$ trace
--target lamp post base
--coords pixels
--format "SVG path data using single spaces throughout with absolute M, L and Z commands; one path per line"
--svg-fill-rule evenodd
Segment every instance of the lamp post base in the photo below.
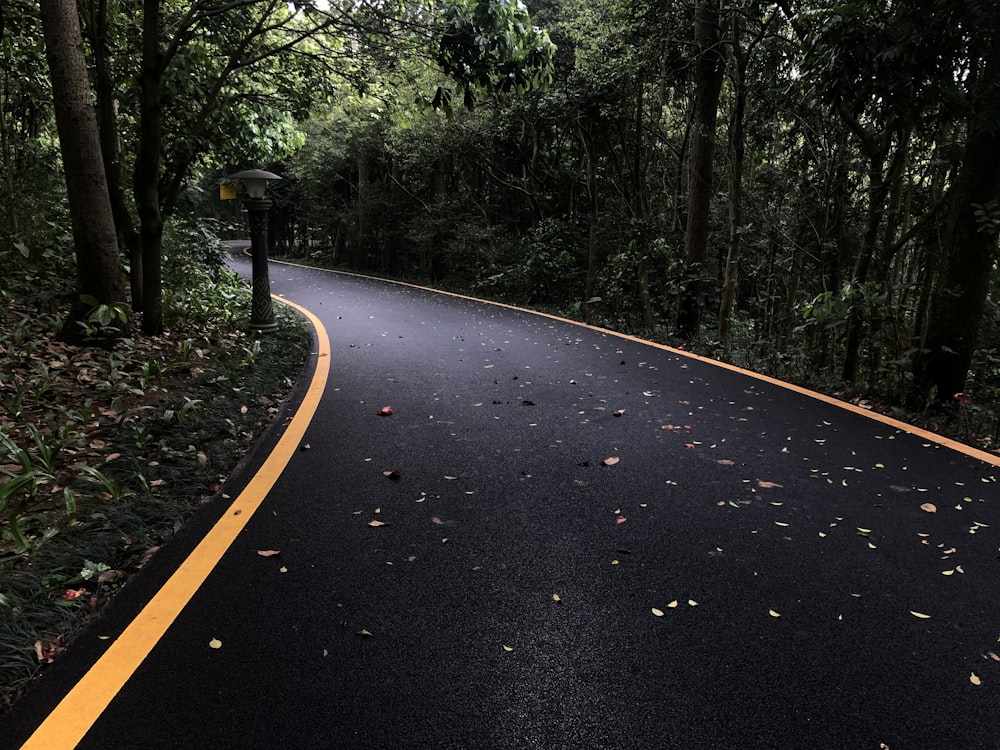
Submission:
M 277 330 L 270 293 L 267 249 L 267 219 L 271 201 L 266 199 L 252 199 L 245 201 L 251 238 L 252 272 L 252 301 L 250 329 L 264 333 Z
M 249 325 L 251 330 L 263 333 L 272 332 L 278 329 L 277 323 L 273 319 L 269 321 L 251 321 Z

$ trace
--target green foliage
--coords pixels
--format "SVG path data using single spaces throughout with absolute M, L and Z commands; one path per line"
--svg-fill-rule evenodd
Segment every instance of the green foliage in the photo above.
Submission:
M 165 293 L 164 300 L 166 325 L 180 327 L 203 326 L 211 321 L 230 323 L 240 318 L 249 308 L 249 292 L 235 275 L 225 269 L 224 263 L 230 249 L 219 238 L 218 233 L 223 227 L 216 219 L 200 219 L 190 215 L 174 216 L 168 223 L 164 232 L 164 261 L 163 270 Z
M 464 106 L 471 108 L 480 97 L 494 93 L 522 92 L 548 89 L 553 80 L 553 59 L 555 48 L 545 31 L 533 26 L 527 10 L 520 0 L 450 0 L 439 13 L 443 26 L 436 58 L 443 71 L 462 86 Z M 451 112 L 451 95 L 447 89 L 439 87 L 431 103 L 436 108 Z

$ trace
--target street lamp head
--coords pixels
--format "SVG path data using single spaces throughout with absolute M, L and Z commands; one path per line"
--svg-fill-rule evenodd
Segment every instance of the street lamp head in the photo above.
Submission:
M 242 180 L 250 198 L 259 200 L 265 197 L 267 185 L 268 181 L 281 180 L 280 176 L 270 172 L 258 169 L 252 169 L 239 172 L 229 176 L 233 180 Z

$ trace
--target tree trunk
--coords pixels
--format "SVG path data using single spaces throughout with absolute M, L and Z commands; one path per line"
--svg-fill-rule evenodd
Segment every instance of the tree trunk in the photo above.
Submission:
M 733 83 L 735 98 L 729 131 L 730 171 L 729 176 L 729 238 L 718 324 L 718 333 L 724 355 L 728 357 L 732 347 L 732 320 L 739 283 L 739 270 L 742 241 L 744 206 L 743 174 L 745 153 L 744 134 L 744 123 L 746 107 L 746 85 L 747 57 L 740 46 L 739 21 L 734 21 L 733 32 L 732 55 L 736 64 L 733 69 Z
M 679 300 L 678 323 L 678 336 L 686 341 L 698 334 L 704 292 L 703 285 L 710 227 L 712 192 L 712 176 L 718 108 L 724 74 L 721 21 L 717 0 L 702 0 L 695 5 L 694 27 L 698 53 L 696 64 L 696 85 L 687 182 L 687 201 L 688 209 L 684 245 L 686 269 L 686 283 Z
M 587 269 L 583 306 L 584 320 L 589 321 L 592 302 L 596 296 L 597 275 L 599 270 L 601 255 L 599 245 L 599 209 L 596 174 L 596 166 L 594 162 L 593 144 L 588 141 L 588 136 L 582 127 L 578 127 L 578 135 L 584 151 L 589 212 L 588 256 Z
M 116 228 L 119 244 L 128 253 L 130 270 L 129 274 L 132 308 L 135 313 L 143 310 L 142 274 L 142 261 L 138 234 L 125 200 L 125 177 L 122 156 L 122 142 L 118 126 L 118 103 L 110 56 L 108 5 L 107 0 L 98 0 L 89 6 L 89 13 L 86 17 L 88 37 L 94 62 L 94 85 L 98 126 L 112 212 Z
M 939 400 L 947 400 L 964 390 L 987 304 L 991 275 L 997 256 L 998 225 L 996 215 L 1000 201 L 1000 129 L 996 125 L 1000 103 L 1000 21 L 994 19 L 991 40 L 986 56 L 984 72 L 975 97 L 976 109 L 969 127 L 963 161 L 951 193 L 943 266 L 932 302 L 925 345 L 916 362 L 913 400 L 919 404 L 932 395 Z M 994 214 L 991 221 L 977 210 Z
M 143 0 L 142 57 L 140 74 L 139 141 L 134 169 L 133 188 L 140 224 L 139 236 L 142 262 L 143 332 L 150 335 L 159 335 L 163 327 L 161 260 L 163 225 L 159 199 L 160 154 L 162 141 L 162 103 L 160 85 L 163 71 L 162 54 L 160 48 L 160 15 L 159 0 Z
M 95 302 L 110 305 L 124 303 L 125 296 L 117 242 L 98 132 L 96 116 L 93 106 L 76 4 L 71 0 L 41 0 L 40 6 L 47 57 L 52 83 L 57 128 L 59 133 L 76 257 L 78 297 L 59 335 L 66 340 L 79 340 L 83 336 L 77 322 L 85 319 Z

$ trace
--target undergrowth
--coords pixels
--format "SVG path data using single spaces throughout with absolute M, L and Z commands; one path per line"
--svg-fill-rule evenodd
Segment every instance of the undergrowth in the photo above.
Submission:
M 220 485 L 276 413 L 299 373 L 309 347 L 309 334 L 300 319 L 282 308 L 276 310 L 280 330 L 259 339 L 248 332 L 249 289 L 223 266 L 223 249 L 204 226 L 180 225 L 170 238 L 165 279 L 165 333 L 154 337 L 138 335 L 133 328 L 110 350 L 69 346 L 54 340 L 72 296 L 65 275 L 41 272 L 37 265 L 19 257 L 0 258 L 9 271 L 0 284 L 0 554 L 0 710 L 5 710 L 62 651 L 75 634 Z

